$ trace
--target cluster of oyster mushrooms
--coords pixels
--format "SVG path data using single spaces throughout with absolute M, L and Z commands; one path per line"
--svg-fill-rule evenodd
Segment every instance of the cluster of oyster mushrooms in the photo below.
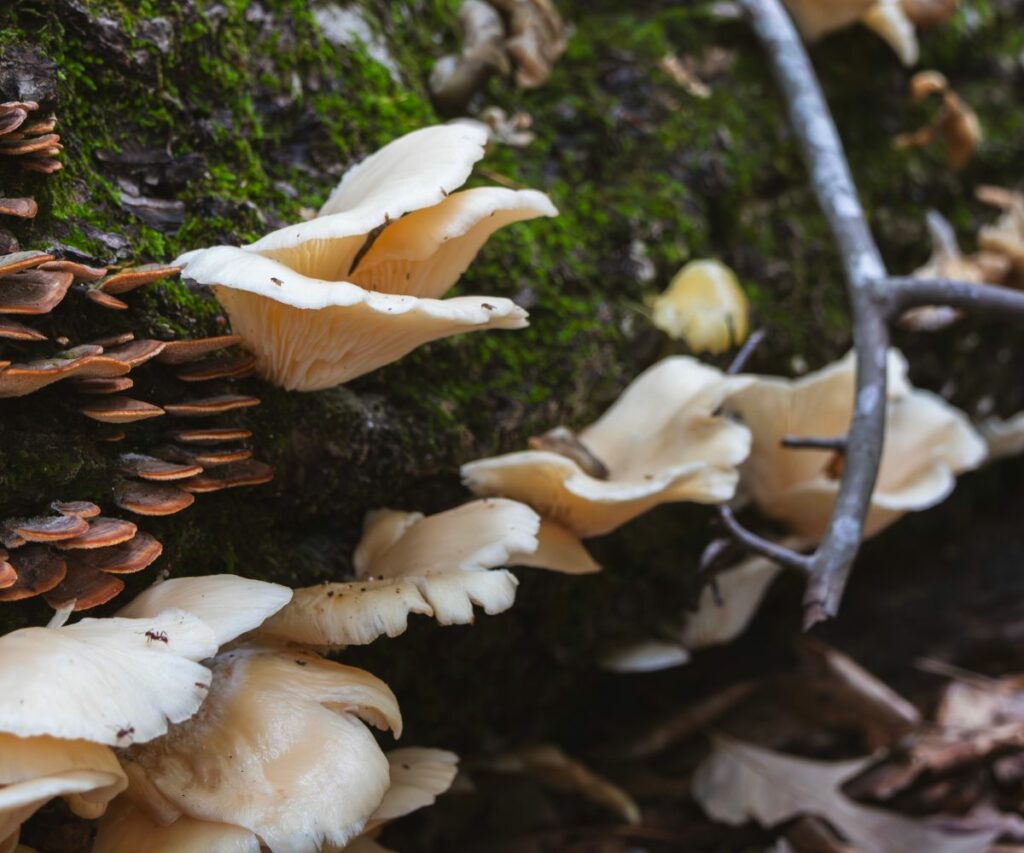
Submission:
M 21 629 L 0 638 L 0 852 L 16 849 L 21 825 L 47 801 L 61 796 L 75 815 L 98 822 L 93 850 L 380 851 L 372 836 L 387 822 L 430 803 L 454 782 L 457 758 L 449 752 L 421 747 L 384 753 L 369 728 L 402 733 L 398 699 L 380 679 L 325 656 L 403 633 L 413 615 L 446 625 L 472 623 L 477 608 L 494 615 L 514 606 L 517 582 L 510 565 L 583 575 L 599 571 L 583 541 L 611 533 L 656 506 L 673 502 L 750 504 L 782 527 L 790 547 L 811 546 L 823 535 L 837 490 L 843 455 L 834 448 L 790 448 L 786 436 L 841 436 L 850 422 L 855 378 L 852 356 L 798 380 L 725 373 L 690 356 L 671 356 L 642 372 L 597 422 L 577 431 L 557 424 L 520 451 L 465 463 L 461 476 L 475 498 L 435 515 L 381 508 L 368 513 L 352 560 L 356 576 L 297 590 L 229 575 L 160 580 L 113 616 L 65 623 L 72 611 L 111 600 L 121 589 L 116 575 L 152 565 L 161 546 L 126 520 L 101 516 L 99 506 L 83 501 L 55 503 L 51 514 L 3 521 L 0 589 L 35 589 L 58 610 L 49 626 Z M 121 452 L 113 502 L 136 515 L 160 515 L 186 508 L 196 492 L 266 482 L 271 470 L 251 458 L 245 426 L 190 421 L 240 411 L 260 402 L 229 387 L 160 404 L 128 397 L 132 369 L 151 359 L 175 371 L 186 389 L 227 382 L 254 371 L 285 390 L 308 391 L 334 387 L 398 359 L 421 344 L 461 332 L 522 328 L 528 314 L 510 300 L 488 296 L 444 298 L 494 230 L 557 211 L 543 193 L 486 186 L 459 191 L 484 151 L 486 130 L 457 124 L 420 129 L 390 144 L 349 171 L 315 219 L 280 229 L 245 247 L 219 246 L 188 253 L 174 262 L 185 278 L 210 287 L 230 317 L 234 335 L 193 341 L 138 341 L 122 336 L 3 365 L 2 396 L 24 395 L 62 379 L 73 380 L 85 416 L 117 426 L 164 414 L 183 421 L 156 447 Z M 982 464 L 987 445 L 962 412 L 908 382 L 903 358 L 893 350 L 885 454 L 865 533 L 874 535 L 907 513 L 931 507 L 950 494 L 958 474 Z M 104 309 L 123 310 L 119 295 L 172 267 L 106 272 L 30 251 L 0 259 L 0 314 L 46 315 L 75 287 Z M 697 615 L 611 662 L 622 670 L 684 661 L 690 650 L 738 634 L 778 568 L 755 557 L 720 573 L 719 586 L 731 608 L 705 598 Z M 689 337 L 720 351 L 741 340 L 749 326 L 739 284 L 716 266 L 684 270 L 663 313 Z M 39 328 L 12 321 L 7 340 L 42 346 L 48 336 Z M 245 355 L 215 354 L 239 344 Z
M 0 103 L 0 156 L 17 157 L 21 167 L 27 170 L 47 174 L 60 170 L 63 166 L 57 158 L 63 149 L 59 135 L 53 132 L 56 127 L 56 119 L 51 115 L 38 117 L 39 104 L 32 101 L 13 101 Z

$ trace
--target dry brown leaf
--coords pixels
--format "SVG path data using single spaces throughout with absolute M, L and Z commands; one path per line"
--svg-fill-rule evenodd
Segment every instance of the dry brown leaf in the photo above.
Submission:
M 577 794 L 612 811 L 628 824 L 639 824 L 641 819 L 640 808 L 624 790 L 566 754 L 556 746 L 544 744 L 537 746 L 517 749 L 477 763 L 476 767 L 490 772 L 526 774 L 554 790 Z
M 732 825 L 740 825 L 752 819 L 768 827 L 806 814 L 824 818 L 858 849 L 875 853 L 983 853 L 996 834 L 991 831 L 961 835 L 943 833 L 919 821 L 856 803 L 841 792 L 842 783 L 867 767 L 868 758 L 837 762 L 822 762 L 792 757 L 719 736 L 714 741 L 712 754 L 699 767 L 694 778 L 694 798 L 712 819 Z

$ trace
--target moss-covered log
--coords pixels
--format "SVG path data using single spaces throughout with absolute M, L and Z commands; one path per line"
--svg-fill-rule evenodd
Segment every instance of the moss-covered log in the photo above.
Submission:
M 548 86 L 527 93 L 494 79 L 479 101 L 531 114 L 538 139 L 527 148 L 493 147 L 478 174 L 545 190 L 562 215 L 498 233 L 458 285 L 461 292 L 510 296 L 532 312 L 527 331 L 470 335 L 435 343 L 342 389 L 310 394 L 285 393 L 252 378 L 236 385 L 263 405 L 224 419 L 253 430 L 256 453 L 277 471 L 270 485 L 203 496 L 184 514 L 143 522 L 166 546 L 160 567 L 175 575 L 227 571 L 298 585 L 345 576 L 365 511 L 379 506 L 434 511 L 464 500 L 457 467 L 471 458 L 522 447 L 527 437 L 558 423 L 581 426 L 601 411 L 636 372 L 668 348 L 648 323 L 644 302 L 689 257 L 719 256 L 738 272 L 770 337 L 752 366 L 784 373 L 836 357 L 850 345 L 841 275 L 760 51 L 742 22 L 718 17 L 713 2 L 560 2 L 577 29 Z M 314 6 L 304 0 L 16 0 L 0 9 L 0 100 L 35 97 L 57 111 L 65 170 L 44 178 L 0 161 L 3 195 L 34 195 L 42 208 L 32 223 L 7 224 L 24 248 L 48 248 L 103 263 L 169 260 L 182 250 L 220 242 L 241 244 L 320 205 L 346 167 L 401 133 L 439 120 L 425 88 L 431 62 L 456 44 L 455 0 L 382 0 Z M 410 739 L 471 749 L 496 740 L 546 733 L 593 676 L 592 661 L 600 650 L 677 614 L 696 593 L 696 558 L 712 534 L 709 509 L 666 507 L 593 544 L 604 574 L 581 579 L 524 573 L 516 609 L 471 627 L 440 630 L 422 619 L 404 637 L 347 656 L 387 679 L 404 702 Z M 962 11 L 941 30 L 925 35 L 922 67 L 940 67 L 982 118 L 986 142 L 967 170 L 951 174 L 937 151 L 898 152 L 891 139 L 928 116 L 906 104 L 907 73 L 879 40 L 857 28 L 834 37 L 813 51 L 877 235 L 892 271 L 910 271 L 928 257 L 923 214 L 934 207 L 952 219 L 967 247 L 990 212 L 972 200 L 976 183 L 1017 183 L 1024 124 L 1024 11 L 1010 0 L 964 0 Z M 104 442 L 104 429 L 79 415 L 75 399 L 59 384 L 28 397 L 0 401 L 0 518 L 40 510 L 53 499 L 91 499 L 110 510 L 118 454 L 154 446 L 168 427 L 159 420 L 133 425 L 123 443 Z M 973 412 L 1024 407 L 1019 330 L 966 322 L 936 336 L 898 341 L 912 358 L 915 378 Z M 175 280 L 129 294 L 127 312 L 107 312 L 74 293 L 39 328 L 78 344 L 122 330 L 162 339 L 224 332 L 226 322 L 209 293 Z M 705 58 L 720 50 L 707 100 L 686 95 L 658 66 L 667 53 Z M 153 363 L 137 370 L 135 396 L 158 403 L 186 396 L 171 368 Z M 3 629 L 48 617 L 44 604 L 0 604 Z M 50 344 L 8 344 L 0 358 L 48 353 Z M 138 587 L 151 581 L 153 569 L 130 580 Z

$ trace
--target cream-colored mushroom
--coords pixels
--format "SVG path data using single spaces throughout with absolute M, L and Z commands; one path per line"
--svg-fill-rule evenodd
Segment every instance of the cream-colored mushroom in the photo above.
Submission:
M 44 736 L 24 738 L 0 733 L 0 849 L 14 848 L 20 826 L 48 801 L 56 797 L 66 797 L 73 812 L 83 817 L 94 818 L 101 814 L 109 801 L 127 787 L 127 779 L 112 750 L 102 745 L 82 740 L 67 740 Z
M 1024 274 L 1024 193 L 995 187 L 985 186 L 977 188 L 978 200 L 1003 211 L 996 223 L 983 226 L 979 231 L 978 240 L 980 247 L 986 251 L 1007 259 L 1019 283 Z
M 736 276 L 727 266 L 716 260 L 702 260 L 689 263 L 678 272 L 665 291 L 652 302 L 652 320 L 655 326 L 674 339 L 682 339 L 693 352 L 721 353 L 744 342 L 748 333 L 749 304 Z
M 169 582 L 166 590 L 155 587 L 124 610 L 134 616 L 83 620 L 69 626 L 24 628 L 0 637 L 0 731 L 24 737 L 43 735 L 120 746 L 143 742 L 164 734 L 169 723 L 182 722 L 194 713 L 206 696 L 211 672 L 198 662 L 215 655 L 219 645 L 252 628 L 288 600 L 289 591 L 281 586 L 223 575 L 215 578 L 185 578 Z
M 227 574 L 207 576 L 174 578 L 155 583 L 118 612 L 121 617 L 148 617 L 172 608 L 183 610 L 199 618 L 213 630 L 216 643 L 220 646 L 254 629 L 287 604 L 292 599 L 292 591 L 284 586 Z
M 579 441 L 608 471 L 607 479 L 588 473 L 576 458 L 546 450 L 530 450 L 471 462 L 462 467 L 462 477 L 470 489 L 480 495 L 500 495 L 532 505 L 541 515 L 560 524 L 578 536 L 587 537 L 607 533 L 659 504 L 680 501 L 715 503 L 732 498 L 738 478 L 737 467 L 749 453 L 750 437 L 745 427 L 715 414 L 724 401 L 752 382 L 749 378 L 728 376 L 689 357 L 673 357 L 661 361 L 637 377 L 614 404 L 599 420 L 579 433 Z
M 901 0 L 784 0 L 804 37 L 813 42 L 829 34 L 860 22 L 871 28 L 891 46 L 905 65 L 912 65 L 917 62 L 919 49 L 913 22 L 909 18 Z
M 686 613 L 678 626 L 665 627 L 662 638 L 641 641 L 616 650 L 602 661 L 604 667 L 616 672 L 631 673 L 659 671 L 689 663 L 691 652 L 704 648 L 729 643 L 744 632 L 756 614 L 769 587 L 781 570 L 779 564 L 760 556 L 751 556 L 732 567 L 716 573 L 713 586 L 709 584 L 701 592 L 696 610 Z M 799 551 L 804 543 L 791 538 L 781 544 Z
M 166 826 L 128 797 L 120 797 L 109 809 L 100 826 L 92 853 L 132 853 L 143 850 L 147 853 L 259 853 L 261 846 L 258 835 L 242 827 L 181 816 Z M 321 853 L 333 853 L 344 850 L 353 853 L 382 849 L 371 839 L 384 824 L 431 804 L 451 786 L 457 771 L 458 757 L 447 751 L 414 747 L 392 751 L 386 755 L 389 767 L 389 787 L 382 801 L 368 821 L 363 833 L 343 846 L 328 844 L 320 848 Z
M 433 516 L 382 509 L 367 514 L 362 538 L 354 553 L 356 581 L 324 584 L 297 590 L 291 603 L 265 623 L 260 633 L 307 645 L 332 648 L 369 643 L 383 635 L 394 637 L 406 631 L 409 614 L 431 615 L 443 625 L 472 623 L 475 604 L 491 615 L 504 611 L 514 604 L 517 580 L 509 571 L 495 567 L 521 562 L 519 556 L 537 551 L 540 519 L 528 506 L 506 499 L 476 500 Z
M 844 435 L 849 425 L 855 395 L 853 354 L 811 375 L 792 381 L 764 376 L 729 400 L 728 407 L 740 415 L 753 434 L 753 449 L 743 469 L 743 486 L 765 514 L 784 523 L 796 534 L 814 542 L 823 537 L 839 485 L 842 457 L 833 451 L 783 448 L 783 436 L 832 437 Z M 906 377 L 906 361 L 894 350 L 888 354 L 890 377 L 886 437 L 879 475 L 866 522 L 865 536 L 873 536 L 908 512 L 922 510 L 942 502 L 954 488 L 957 474 L 977 467 L 985 457 L 985 445 L 964 414 L 934 394 L 910 387 Z
M 280 229 L 243 248 L 220 246 L 188 253 L 179 259 L 183 276 L 211 285 L 229 314 L 234 330 L 257 356 L 257 368 L 267 379 L 290 390 L 314 390 L 335 386 L 397 359 L 421 344 L 464 331 L 525 327 L 527 313 L 506 298 L 465 296 L 440 298 L 459 278 L 491 234 L 507 224 L 558 213 L 547 197 L 537 191 L 486 187 L 454 192 L 469 176 L 474 163 L 483 156 L 486 132 L 476 126 L 454 124 L 426 128 L 401 137 L 349 170 L 315 219 Z
M 219 655 L 212 663 L 214 678 L 208 699 L 194 718 L 170 730 L 165 738 L 134 748 L 128 755 L 149 784 L 137 788 L 136 797 L 153 796 L 152 813 L 159 816 L 171 808 L 189 818 L 241 827 L 254 833 L 273 853 L 302 853 L 319 850 L 326 844 L 343 845 L 359 834 L 382 801 L 389 785 L 389 763 L 364 722 L 401 735 L 401 719 L 396 699 L 384 683 L 364 671 L 328 661 L 308 652 L 275 646 L 246 646 Z

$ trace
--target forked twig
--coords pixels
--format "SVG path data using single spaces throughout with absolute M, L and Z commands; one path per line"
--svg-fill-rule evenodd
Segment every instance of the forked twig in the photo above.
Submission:
M 885 431 L 887 370 L 887 351 L 890 343 L 889 324 L 908 308 L 929 304 L 942 304 L 978 312 L 1024 317 L 1024 292 L 957 281 L 890 277 L 866 221 L 837 130 L 804 46 L 779 0 L 739 0 L 767 54 L 788 109 L 791 124 L 798 139 L 819 206 L 826 217 L 842 260 L 851 307 L 856 366 L 855 408 L 844 446 L 845 464 L 828 529 L 816 551 L 807 556 L 779 546 L 742 528 L 727 508 L 721 514 L 732 535 L 749 549 L 808 572 L 808 584 L 805 596 L 805 628 L 836 615 L 850 571 L 862 541 L 864 523 L 878 474 Z

